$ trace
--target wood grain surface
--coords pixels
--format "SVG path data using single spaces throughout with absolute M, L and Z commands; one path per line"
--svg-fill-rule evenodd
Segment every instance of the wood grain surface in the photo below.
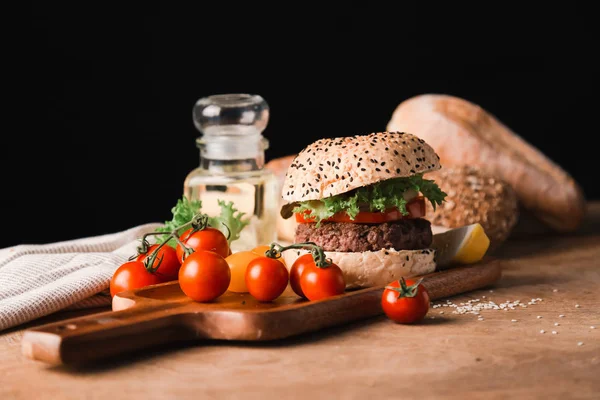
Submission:
M 359 399 L 382 398 L 425 399 L 506 398 L 531 399 L 597 399 L 600 391 L 600 235 L 600 203 L 591 203 L 585 226 L 577 233 L 568 235 L 534 236 L 506 242 L 495 254 L 505 262 L 501 280 L 491 289 L 480 290 L 450 298 L 455 305 L 472 300 L 503 302 L 519 300 L 528 306 L 507 310 L 482 310 L 479 315 L 452 313 L 452 306 L 432 309 L 423 324 L 411 326 L 397 325 L 381 316 L 280 341 L 234 343 L 226 341 L 207 341 L 169 345 L 159 350 L 142 351 L 122 360 L 98 363 L 86 368 L 58 367 L 30 360 L 20 353 L 24 329 L 107 309 L 60 313 L 2 333 L 0 337 L 0 399 L 60 398 L 71 399 L 138 399 L 201 398 L 286 399 Z M 532 305 L 526 304 L 537 298 L 544 299 Z
M 57 365 L 62 364 L 80 365 L 113 356 L 125 356 L 130 352 L 177 341 L 215 339 L 245 341 L 264 341 L 281 339 L 382 314 L 381 303 L 383 287 L 378 287 L 349 291 L 344 294 L 317 301 L 305 301 L 290 290 L 272 302 L 259 302 L 249 294 L 227 292 L 212 302 L 199 303 L 191 300 L 182 292 L 177 281 L 118 294 L 113 300 L 113 311 L 45 325 L 26 331 L 22 340 L 22 353 L 29 358 Z M 494 284 L 501 276 L 502 260 L 485 259 L 481 263 L 436 272 L 423 276 L 423 284 L 427 289 L 432 300 L 467 292 Z

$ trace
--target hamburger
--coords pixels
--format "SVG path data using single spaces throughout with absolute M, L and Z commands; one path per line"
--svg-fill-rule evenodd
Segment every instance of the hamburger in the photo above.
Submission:
M 410 133 L 398 132 L 379 132 L 366 135 L 321 139 L 305 147 L 292 161 L 287 170 L 283 184 L 281 216 L 285 219 L 296 218 L 295 243 L 312 242 L 322 247 L 328 257 L 343 270 L 347 288 L 367 287 L 387 284 L 396 279 L 429 273 L 435 271 L 434 250 L 430 248 L 433 238 L 431 224 L 425 217 L 427 201 L 434 209 L 443 202 L 446 195 L 433 180 L 425 179 L 424 174 L 441 169 L 439 157 L 424 140 Z M 304 254 L 303 250 L 284 251 L 283 257 L 290 267 L 298 256 Z

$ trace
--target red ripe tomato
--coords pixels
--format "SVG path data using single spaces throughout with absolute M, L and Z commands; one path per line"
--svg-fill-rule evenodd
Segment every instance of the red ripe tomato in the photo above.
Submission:
M 246 270 L 245 281 L 249 293 L 258 300 L 262 302 L 268 302 L 273 300 L 280 296 L 286 288 L 289 280 L 289 274 L 287 269 L 281 261 L 271 258 L 265 256 L 261 256 L 251 261 Z
M 306 264 L 300 278 L 300 284 L 302 291 L 307 299 L 312 300 L 318 300 L 344 293 L 346 285 L 342 270 L 334 263 L 322 268 L 315 265 L 314 261 Z
M 302 297 L 306 297 L 303 292 L 301 287 L 300 280 L 302 273 L 307 265 L 315 266 L 312 254 L 308 253 L 310 254 L 305 254 L 296 259 L 292 265 L 289 272 L 290 276 L 290 285 L 292 289 L 297 295 Z
M 177 256 L 175 249 L 165 244 L 158 251 L 151 267 L 153 270 L 159 264 L 159 266 L 155 273 L 164 282 L 176 280 L 178 279 L 178 274 L 181 264 Z M 150 246 L 146 254 L 140 254 L 135 260 L 144 262 L 143 261 L 150 257 L 159 245 L 157 244 Z
M 182 264 L 179 273 L 179 284 L 183 292 L 194 301 L 203 302 L 211 301 L 225 293 L 230 283 L 231 275 L 229 266 L 223 257 L 215 252 L 200 250 L 188 256 Z
M 148 272 L 143 262 L 135 260 L 137 261 L 130 261 L 123 264 L 115 271 L 111 279 L 110 286 L 110 292 L 113 297 L 119 292 L 141 288 L 151 285 L 162 283 L 160 277 L 156 274 Z
M 430 297 L 425 287 L 421 284 L 411 279 L 404 280 L 402 277 L 402 281 L 394 281 L 387 286 L 383 293 L 381 302 L 383 310 L 388 317 L 396 322 L 405 324 L 417 322 L 423 319 L 429 310 L 430 302 Z
M 323 220 L 329 222 L 371 223 L 375 223 L 377 224 L 404 219 L 421 218 L 425 216 L 426 212 L 425 200 L 423 196 L 419 196 L 407 203 L 406 208 L 408 215 L 404 215 L 396 208 L 391 208 L 383 212 L 374 212 L 362 211 L 357 214 L 353 220 L 347 213 L 342 211 L 335 214 L 331 217 Z M 296 213 L 296 221 L 299 223 L 307 223 L 314 222 L 314 219 L 310 217 L 310 213 Z
M 195 251 L 205 250 L 214 252 L 225 258 L 230 254 L 230 248 L 226 237 L 220 230 L 210 227 L 205 227 L 207 228 L 192 233 L 192 228 L 189 229 L 180 236 L 180 241 L 184 243 L 187 247 L 191 247 Z M 176 248 L 177 256 L 181 263 L 183 263 L 184 255 L 184 249 L 178 244 Z

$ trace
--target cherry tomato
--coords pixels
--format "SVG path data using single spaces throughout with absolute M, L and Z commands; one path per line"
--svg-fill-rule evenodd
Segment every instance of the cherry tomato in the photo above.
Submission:
M 176 280 L 178 279 L 178 274 L 181 264 L 177 256 L 175 249 L 165 244 L 158 251 L 155 259 L 151 268 L 155 268 L 161 259 L 160 264 L 155 273 L 164 282 Z M 146 254 L 140 254 L 135 260 L 143 262 L 146 258 L 150 257 L 155 250 L 160 245 L 156 244 L 151 246 Z
M 267 252 L 270 248 L 270 246 L 268 245 L 260 245 L 262 246 L 258 246 L 252 249 L 251 252 L 255 253 L 261 256 L 265 256 L 266 250 Z
M 251 261 L 259 257 L 259 255 L 251 251 L 240 252 L 234 253 L 226 258 L 228 264 L 231 271 L 231 281 L 228 288 L 231 292 L 243 293 L 248 292 L 245 280 L 245 276 L 248 265 Z
M 362 211 L 357 214 L 352 220 L 346 212 L 338 212 L 331 217 L 323 220 L 329 222 L 371 223 L 382 223 L 404 219 L 417 218 L 421 218 L 425 216 L 426 210 L 424 197 L 418 196 L 409 202 L 406 206 L 409 215 L 404 215 L 396 208 L 391 208 L 383 212 L 374 212 Z M 310 212 L 306 212 L 304 213 L 296 213 L 296 221 L 300 223 L 308 223 L 316 221 L 310 217 Z
M 270 258 L 265 256 L 261 256 L 253 260 L 249 263 L 246 271 L 245 280 L 247 288 L 250 294 L 258 300 L 264 302 L 272 301 L 281 295 L 286 288 L 289 280 L 289 275 L 288 271 L 282 262 L 277 259 Z
M 230 255 L 230 250 L 229 245 L 225 236 L 220 230 L 211 227 L 207 227 L 204 229 L 191 233 L 192 228 L 189 229 L 180 236 L 180 241 L 184 243 L 187 247 L 190 247 L 196 251 L 200 250 L 213 251 L 220 255 L 224 258 Z M 176 248 L 176 252 L 179 260 L 183 263 L 184 255 L 184 249 L 178 244 Z
M 307 299 L 312 300 L 317 300 L 341 294 L 345 292 L 345 281 L 342 270 L 337 265 L 333 263 L 323 268 L 317 267 L 314 262 L 306 263 L 300 277 L 300 283 L 301 289 Z
M 262 245 L 254 248 L 250 251 L 260 256 L 265 256 L 265 254 L 269 249 L 270 251 L 270 246 L 268 245 Z M 277 259 L 286 266 L 286 263 L 284 259 L 282 258 Z
M 141 288 L 151 285 L 162 283 L 162 281 L 158 275 L 148 272 L 144 264 L 140 261 L 130 261 L 123 264 L 115 271 L 111 279 L 110 286 L 110 292 L 113 297 L 118 293 L 123 291 Z
M 388 317 L 396 322 L 405 324 L 417 322 L 423 319 L 429 310 L 430 302 L 430 297 L 425 287 L 421 284 L 411 279 L 401 280 L 405 282 L 398 281 L 394 281 L 387 286 L 383 293 L 381 302 L 383 310 Z
M 306 297 L 303 292 L 301 287 L 300 280 L 302 274 L 304 270 L 307 265 L 315 266 L 312 254 L 308 253 L 301 256 L 296 259 L 292 265 L 289 272 L 290 274 L 290 285 L 292 289 L 297 295 L 302 297 Z
M 230 269 L 224 258 L 220 255 L 211 251 L 199 250 L 186 257 L 179 271 L 179 284 L 183 292 L 192 299 L 199 302 L 205 302 L 213 300 L 225 293 L 230 283 L 231 277 Z

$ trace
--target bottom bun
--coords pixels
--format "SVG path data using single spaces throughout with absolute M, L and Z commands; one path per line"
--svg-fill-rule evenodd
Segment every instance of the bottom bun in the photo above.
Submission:
M 434 272 L 436 265 L 434 259 L 435 251 L 431 249 L 417 250 L 400 250 L 386 249 L 388 250 L 357 252 L 325 252 L 325 255 L 343 271 L 347 289 L 363 288 L 386 285 L 403 277 L 407 278 Z M 305 250 L 289 250 L 282 253 L 286 265 L 290 268 L 296 259 L 302 255 L 309 252 Z

